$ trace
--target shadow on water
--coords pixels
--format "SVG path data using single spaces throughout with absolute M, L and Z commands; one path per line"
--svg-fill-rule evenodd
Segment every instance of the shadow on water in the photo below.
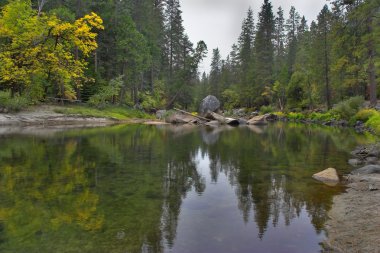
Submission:
M 350 170 L 346 162 L 350 151 L 359 143 L 366 143 L 370 138 L 345 130 L 278 123 L 266 127 L 214 128 L 134 125 L 60 132 L 46 136 L 21 135 L 15 134 L 0 137 L 0 251 L 7 252 L 222 252 L 318 252 L 324 236 L 324 224 L 334 196 L 345 190 L 341 187 L 330 187 L 312 180 L 312 174 L 328 167 L 336 167 L 341 174 Z

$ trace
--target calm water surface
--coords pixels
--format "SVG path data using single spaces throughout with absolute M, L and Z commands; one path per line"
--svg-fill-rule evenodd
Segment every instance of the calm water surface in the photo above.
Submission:
M 222 128 L 214 129 L 187 126 L 183 127 L 165 126 L 120 126 L 96 129 L 78 130 L 43 135 L 17 134 L 0 136 L 0 252 L 30 253 L 59 252 L 87 253 L 108 252 L 147 252 L 210 253 L 237 252 L 277 253 L 317 252 L 321 250 L 320 244 L 325 238 L 324 225 L 333 197 L 345 190 L 340 187 L 330 187 L 311 179 L 312 174 L 329 167 L 335 167 L 342 174 L 350 170 L 347 161 L 350 151 L 358 144 L 368 142 L 369 138 L 344 130 L 281 123 L 263 127 Z

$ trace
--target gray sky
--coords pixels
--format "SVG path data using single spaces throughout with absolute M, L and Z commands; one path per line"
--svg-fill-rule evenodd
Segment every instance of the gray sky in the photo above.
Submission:
M 200 40 L 204 40 L 208 47 L 209 53 L 207 58 L 201 64 L 200 72 L 204 70 L 208 71 L 211 60 L 212 50 L 217 47 L 220 49 L 223 59 L 230 53 L 232 44 L 236 42 L 241 30 L 241 25 L 242 21 L 246 16 L 247 11 L 250 5 L 255 14 L 255 24 L 257 20 L 257 14 L 261 7 L 263 0 L 180 0 L 182 8 L 185 29 L 191 41 L 195 44 Z M 274 14 L 280 5 L 284 9 L 285 19 L 287 18 L 291 6 L 293 5 L 300 14 L 305 16 L 309 23 L 316 18 L 323 6 L 328 2 L 325 0 L 272 0 Z

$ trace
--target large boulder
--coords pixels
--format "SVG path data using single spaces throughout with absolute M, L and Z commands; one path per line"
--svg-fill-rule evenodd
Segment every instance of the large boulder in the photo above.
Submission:
M 351 174 L 355 175 L 359 175 L 376 174 L 380 174 L 380 165 L 368 165 L 361 168 L 355 170 L 351 172 Z
M 339 182 L 339 178 L 337 172 L 334 168 L 329 168 L 325 170 L 315 174 L 312 177 L 317 180 L 326 183 L 337 183 Z
M 219 109 L 221 105 L 220 102 L 215 96 L 210 95 L 208 96 L 202 100 L 199 110 L 199 112 L 201 115 L 205 115 L 208 112 L 215 112 Z

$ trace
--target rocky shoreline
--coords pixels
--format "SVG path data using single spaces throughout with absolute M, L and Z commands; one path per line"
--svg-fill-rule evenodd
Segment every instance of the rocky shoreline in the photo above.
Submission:
M 361 252 L 376 253 L 380 252 L 380 237 L 379 233 L 380 229 L 380 144 L 357 147 L 351 154 L 355 157 L 348 162 L 355 167 L 365 166 L 354 170 L 344 178 L 347 189 L 345 193 L 334 197 L 332 209 L 329 212 L 329 219 L 326 224 L 326 228 L 328 237 L 324 243 L 326 249 L 325 252 L 348 253 L 354 253 Z

